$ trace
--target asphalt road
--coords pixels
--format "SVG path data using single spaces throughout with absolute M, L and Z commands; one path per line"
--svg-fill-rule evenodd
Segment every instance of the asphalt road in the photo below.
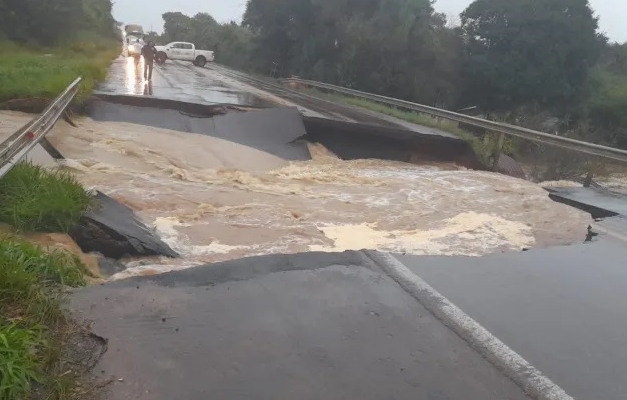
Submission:
M 222 81 L 208 77 L 198 71 L 190 70 L 187 64 L 175 62 L 168 62 L 161 66 L 155 64 L 153 72 L 153 79 L 149 82 L 143 78 L 143 60 L 136 66 L 133 59 L 121 56 L 114 61 L 109 71 L 107 81 L 100 86 L 96 93 L 125 95 L 132 96 L 153 96 L 159 98 L 206 104 L 228 104 L 258 107 L 266 107 L 275 105 L 270 99 L 266 99 L 228 85 Z
M 520 400 L 528 398 L 523 391 L 383 273 L 361 253 L 350 252 L 342 254 L 315 253 L 258 257 L 207 266 L 151 277 L 142 277 L 84 289 L 73 296 L 72 307 L 94 321 L 94 330 L 109 340 L 108 351 L 96 368 L 105 377 L 113 376 L 115 380 L 108 399 L 190 400 L 221 399 L 363 399 L 413 399 Z
M 627 246 L 624 242 L 602 237 L 593 243 L 516 253 L 495 254 L 480 258 L 460 257 L 431 257 L 397 256 L 405 265 L 535 366 L 576 399 L 622 400 L 627 398 L 627 388 L 625 384 L 627 353 L 627 312 L 626 302 L 627 274 Z
M 343 159 L 375 158 L 405 161 L 419 157 L 426 160 L 453 162 L 472 168 L 480 165 L 468 143 L 447 133 L 345 105 L 340 105 L 316 98 L 234 71 L 212 64 L 205 68 L 198 68 L 189 63 L 168 61 L 163 66 L 155 66 L 152 83 L 142 78 L 143 65 L 135 67 L 133 59 L 121 57 L 113 63 L 107 81 L 96 93 L 100 99 L 91 103 L 90 116 L 97 120 L 128 122 L 208 135 L 225 139 L 266 151 L 288 160 L 302 159 L 302 144 L 292 142 L 295 138 L 290 132 L 322 144 Z M 218 115 L 208 118 L 207 109 L 218 109 L 224 106 L 231 110 L 225 115 Z M 295 113 L 289 114 L 289 108 L 294 109 Z M 249 112 L 240 112 L 243 107 Z M 306 132 L 302 131 L 304 121 Z
M 337 104 L 286 88 L 279 85 L 210 63 L 204 68 L 199 68 L 188 62 L 169 61 L 162 65 L 155 65 L 152 82 L 143 79 L 143 61 L 136 67 L 132 58 L 120 57 L 112 64 L 107 81 L 95 93 L 135 96 L 144 96 L 207 104 L 227 104 L 257 107 L 270 107 L 279 105 L 296 107 L 305 117 L 322 118 L 346 122 L 354 122 L 411 131 L 424 135 L 431 135 L 457 139 L 455 136 L 440 130 L 415 124 L 382 114 L 343 104 Z

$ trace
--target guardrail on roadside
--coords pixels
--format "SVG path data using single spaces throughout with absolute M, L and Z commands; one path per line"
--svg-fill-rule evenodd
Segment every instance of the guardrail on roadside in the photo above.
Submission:
M 303 84 L 307 86 L 328 90 L 343 94 L 418 112 L 431 115 L 500 133 L 499 142 L 502 146 L 503 135 L 509 135 L 540 143 L 568 149 L 587 154 L 624 162 L 627 162 L 627 151 L 568 138 L 507 124 L 487 120 L 437 108 L 379 95 L 369 93 L 324 83 L 296 78 L 279 79 L 280 82 L 290 82 Z
M 0 178 L 4 176 L 12 167 L 23 159 L 45 136 L 53 127 L 77 93 L 82 79 L 79 77 L 66 88 L 63 93 L 56 98 L 43 112 L 21 128 L 0 144 Z

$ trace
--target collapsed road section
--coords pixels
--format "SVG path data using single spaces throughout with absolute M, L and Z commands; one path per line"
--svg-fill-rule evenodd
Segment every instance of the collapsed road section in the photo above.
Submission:
M 542 188 L 530 182 L 475 169 L 473 154 L 464 142 L 451 136 L 417 132 L 395 124 L 360 121 L 318 107 L 318 116 L 303 115 L 303 110 L 262 91 L 214 103 L 204 93 L 205 70 L 185 78 L 161 69 L 153 86 L 144 85 L 149 95 L 120 96 L 113 83 L 90 104 L 89 117 L 77 119 L 78 129 L 60 123 L 50 137 L 51 144 L 64 156 L 63 167 L 72 170 L 81 182 L 128 206 L 181 258 L 124 257 L 110 272 L 110 282 L 74 293 L 71 308 L 93 321 L 97 333 L 109 339 L 109 348 L 97 368 L 107 377 L 113 377 L 110 398 L 177 398 L 204 399 L 208 396 L 269 398 L 422 397 L 497 399 L 569 398 L 554 388 L 561 397 L 551 397 L 517 379 L 518 387 L 500 365 L 476 352 L 472 342 L 445 327 L 419 300 L 359 249 L 366 248 L 412 255 L 475 256 L 581 242 L 591 218 L 588 214 L 551 201 Z M 224 76 L 208 79 L 223 92 L 245 90 L 229 87 Z M 159 98 L 162 84 L 174 98 Z
M 356 124 L 347 133 L 342 123 L 328 122 L 324 128 L 305 125 L 297 109 L 289 107 L 257 108 L 228 105 L 207 105 L 188 109 L 185 103 L 137 98 L 119 103 L 117 98 L 102 96 L 91 103 L 91 117 L 78 120 L 79 130 L 60 123 L 49 140 L 67 159 L 63 162 L 86 186 L 95 188 L 132 208 L 146 223 L 154 227 L 165 242 L 183 257 L 176 259 L 126 260 L 127 270 L 115 275 L 114 279 L 140 274 L 151 274 L 203 264 L 265 254 L 372 249 L 413 254 L 472 255 L 582 242 L 591 219 L 588 214 L 551 201 L 539 185 L 502 175 L 466 168 L 473 154 L 462 140 L 432 135 L 421 136 L 390 128 Z

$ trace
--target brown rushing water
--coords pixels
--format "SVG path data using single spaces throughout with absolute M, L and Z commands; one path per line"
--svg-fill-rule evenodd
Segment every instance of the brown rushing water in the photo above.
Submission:
M 312 161 L 290 163 L 268 154 L 234 143 L 202 135 L 178 132 L 126 123 L 98 122 L 86 118 L 75 121 L 81 126 L 78 130 L 61 122 L 48 137 L 67 159 L 66 164 L 87 187 L 99 189 L 133 208 L 148 225 L 154 227 L 166 242 L 184 257 L 180 259 L 128 260 L 129 270 L 112 279 L 141 274 L 153 274 L 200 264 L 262 254 L 369 249 L 425 255 L 458 255 L 479 256 L 494 252 L 568 244 L 582 241 L 590 218 L 587 214 L 550 200 L 544 190 L 536 184 L 493 173 L 461 169 L 453 165 L 418 165 L 379 160 L 342 161 L 318 144 L 309 144 Z M 2 113 L 0 118 L 24 122 L 22 114 Z

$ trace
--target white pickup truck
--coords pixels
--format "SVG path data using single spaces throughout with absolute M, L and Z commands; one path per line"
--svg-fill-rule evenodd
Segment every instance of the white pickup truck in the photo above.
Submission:
M 158 63 L 163 64 L 167 59 L 176 60 L 191 61 L 195 66 L 203 67 L 207 64 L 205 63 L 214 61 L 214 52 L 205 50 L 197 50 L 193 43 L 183 42 L 173 42 L 163 46 L 155 46 L 157 51 L 157 55 L 156 59 Z

